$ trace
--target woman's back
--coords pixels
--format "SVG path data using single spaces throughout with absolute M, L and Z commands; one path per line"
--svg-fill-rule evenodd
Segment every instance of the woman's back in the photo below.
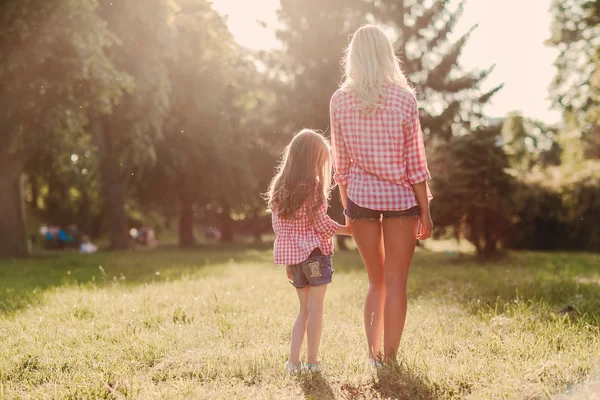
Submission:
M 412 184 L 430 179 L 426 161 L 419 120 L 417 101 L 413 94 L 398 86 L 388 84 L 385 88 L 385 98 L 381 99 L 374 113 L 365 113 L 360 107 L 359 101 L 354 91 L 339 89 L 331 98 L 331 132 L 337 183 L 348 185 L 348 197 L 361 206 L 379 210 L 404 210 L 417 205 L 412 189 Z

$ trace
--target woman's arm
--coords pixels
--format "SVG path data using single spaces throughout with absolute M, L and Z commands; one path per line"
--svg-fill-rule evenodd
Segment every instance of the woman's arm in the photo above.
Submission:
M 342 197 L 342 203 L 345 210 L 346 206 L 346 188 L 348 181 L 348 177 L 351 161 L 341 130 L 341 125 L 336 115 L 334 103 L 335 94 L 330 101 L 330 132 L 332 147 L 334 172 L 335 170 L 334 179 L 339 186 Z
M 339 188 L 341 200 L 344 210 L 347 208 L 347 197 L 346 193 L 347 185 L 343 184 L 338 184 Z
M 431 235 L 433 228 L 433 224 L 431 218 L 429 206 L 429 202 L 427 190 L 427 182 L 423 181 L 412 185 L 415 195 L 418 204 L 421 211 L 420 220 L 421 224 L 420 231 L 417 236 L 417 239 L 422 240 L 428 239 Z
M 431 177 L 427 165 L 424 143 L 422 135 L 418 111 L 418 107 L 416 101 L 414 107 L 411 111 L 411 115 L 408 122 L 405 152 L 405 157 L 407 165 L 407 178 L 413 189 L 415 197 L 421 211 L 420 221 L 421 223 L 420 231 L 417 237 L 420 240 L 424 240 L 430 237 L 433 227 L 429 207 L 429 199 L 430 199 L 427 182 Z

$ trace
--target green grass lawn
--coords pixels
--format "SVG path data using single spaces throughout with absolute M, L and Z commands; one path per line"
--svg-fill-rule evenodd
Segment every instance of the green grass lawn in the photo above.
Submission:
M 513 253 L 501 261 L 484 264 L 469 256 L 420 251 L 415 257 L 409 283 L 409 314 L 401 347 L 400 368 L 378 374 L 369 370 L 362 321 L 362 306 L 366 288 L 366 277 L 357 252 L 338 253 L 334 258 L 335 277 L 327 295 L 321 357 L 327 367 L 324 376 L 290 378 L 283 375 L 297 298 L 282 269 L 272 265 L 270 249 L 254 250 L 247 247 L 217 247 L 187 251 L 163 249 L 125 253 L 104 253 L 91 256 L 48 254 L 30 260 L 0 261 L 0 399 L 185 398 L 316 398 L 419 398 L 526 399 L 550 398 L 586 378 L 600 367 L 600 255 L 571 253 Z

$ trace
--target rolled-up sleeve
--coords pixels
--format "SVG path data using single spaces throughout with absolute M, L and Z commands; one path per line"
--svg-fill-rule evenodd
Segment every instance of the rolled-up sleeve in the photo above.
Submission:
M 339 228 L 340 224 L 331 219 L 327 214 L 327 205 L 325 201 L 320 205 L 317 211 L 314 219 L 313 227 L 315 231 L 321 238 L 326 239 L 333 237 Z
M 333 155 L 334 173 L 334 179 L 337 184 L 342 185 L 347 185 L 348 183 L 349 172 L 351 161 L 346 146 L 341 130 L 341 125 L 337 117 L 334 102 L 335 94 L 330 101 L 330 131 Z
M 424 144 L 419 117 L 417 102 L 415 100 L 414 108 L 411 108 L 410 116 L 407 122 L 406 128 L 405 153 L 405 158 L 407 166 L 407 174 L 409 184 L 414 184 L 427 181 L 432 178 L 428 169 Z

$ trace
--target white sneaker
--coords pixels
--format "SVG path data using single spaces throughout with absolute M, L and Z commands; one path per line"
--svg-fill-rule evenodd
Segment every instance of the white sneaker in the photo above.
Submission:
M 302 362 L 301 361 L 297 364 L 293 364 L 288 361 L 285 368 L 286 374 L 291 375 L 296 375 L 302 372 L 303 368 Z
M 320 361 L 315 362 L 317 363 L 306 363 L 304 368 L 307 373 L 309 372 L 314 373 L 318 373 L 323 371 L 323 367 Z

